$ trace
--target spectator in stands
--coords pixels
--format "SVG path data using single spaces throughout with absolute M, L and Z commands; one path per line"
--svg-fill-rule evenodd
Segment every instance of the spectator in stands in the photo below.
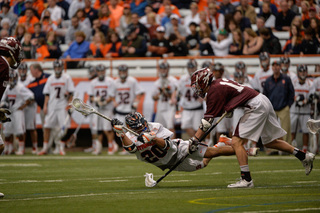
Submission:
M 51 15 L 49 10 L 45 10 L 42 17 L 41 18 L 40 22 L 42 26 L 42 31 L 46 33 L 50 32 L 51 31 L 56 31 L 58 27 L 56 22 L 53 22 L 51 19 Z
M 23 24 L 26 28 L 29 33 L 34 33 L 34 24 L 39 22 L 39 20 L 34 14 L 33 10 L 30 8 L 29 8 L 25 10 L 25 15 L 20 17 L 18 22 L 19 24 Z
M 131 25 L 131 17 L 132 13 L 131 15 L 130 5 L 128 4 L 124 4 L 123 14 L 122 15 L 120 19 L 120 24 L 117 30 L 117 31 L 119 34 L 120 38 L 122 38 L 122 40 L 125 36 L 125 32 L 129 25 L 130 23 Z
M 240 5 L 235 9 L 240 10 L 241 10 L 243 15 L 248 18 L 249 18 L 251 23 L 254 24 L 255 24 L 256 18 L 256 13 L 254 7 L 249 4 L 248 1 L 249 0 L 240 0 Z
M 115 21 L 116 22 L 112 14 L 111 13 L 107 4 L 102 4 L 99 9 L 98 11 L 98 15 L 99 19 L 102 24 L 108 26 L 110 30 L 111 29 L 115 30 L 116 25 Z
M 218 12 L 218 6 L 216 4 L 212 4 L 212 3 L 208 5 L 208 13 L 209 21 L 212 30 L 216 37 L 219 33 L 219 29 L 220 30 L 225 28 L 225 18 L 223 14 L 219 13 Z
M 304 29 L 302 20 L 300 16 L 295 16 L 294 19 L 293 19 L 291 24 L 296 25 L 299 29 L 303 37 L 304 35 Z
M 234 13 L 233 15 L 233 19 L 236 24 L 240 28 L 242 32 L 247 28 L 251 28 L 251 24 L 250 20 L 246 17 L 243 16 L 243 12 L 242 11 L 237 9 Z
M 310 27 L 308 28 L 311 28 L 313 32 L 313 37 L 319 41 L 320 41 L 320 20 L 316 18 L 311 18 L 310 21 Z
M 236 30 L 236 29 L 240 29 L 240 26 L 238 25 L 237 24 L 233 18 L 231 17 L 227 19 L 226 20 L 226 30 L 230 33 Z
M 246 55 L 256 55 L 260 53 L 263 43 L 264 42 L 262 37 L 258 36 L 257 35 L 251 28 L 246 28 L 244 32 L 243 33 L 245 44 L 243 50 L 243 54 Z
M 145 8 L 145 15 L 141 17 L 140 18 L 139 22 L 148 28 L 149 26 L 147 22 L 147 18 L 148 14 L 153 13 L 154 13 L 153 9 L 151 5 L 147 5 Z M 157 24 L 160 24 L 161 22 L 160 17 L 157 13 L 156 16 L 156 20 Z M 129 3 L 128 5 L 130 6 Z
M 300 54 L 301 50 L 302 39 L 303 39 L 302 35 L 299 28 L 295 25 L 291 25 L 290 32 L 291 36 L 289 40 L 287 40 L 287 41 L 283 48 L 283 53 L 286 54 Z
M 48 52 L 48 48 L 46 44 L 45 38 L 41 37 L 32 41 L 34 41 L 33 45 L 37 46 L 36 47 L 36 59 L 40 61 L 45 59 L 49 57 L 50 55 L 49 50 Z
M 148 39 L 148 30 L 144 25 L 139 22 L 139 15 L 136 13 L 132 13 L 131 18 L 131 24 L 127 27 L 129 28 L 133 26 L 136 28 L 138 28 L 138 35 L 143 36 L 147 41 Z
M 110 32 L 108 36 L 107 42 L 108 42 L 106 46 L 106 52 L 107 52 L 105 56 L 107 58 L 117 57 L 119 56 L 119 52 L 121 47 L 121 41 L 119 35 L 115 32 Z
M 87 17 L 89 18 L 91 25 L 93 25 L 93 20 L 97 19 L 98 17 L 98 10 L 94 9 L 91 5 L 91 0 L 84 0 L 85 4 L 85 7 L 83 8 L 85 12 Z
M 10 5 L 8 3 L 4 3 L 2 6 L 0 14 L 0 18 L 2 19 L 9 18 L 7 19 L 11 20 L 10 25 L 10 27 L 14 27 L 17 21 L 17 15 L 11 10 L 10 9 Z
M 88 19 L 84 10 L 85 9 L 78 9 L 75 14 L 75 17 L 76 15 L 79 19 L 79 23 L 87 28 L 91 28 L 91 23 L 89 19 L 89 17 Z
M 33 0 L 32 3 L 32 8 L 33 8 L 38 12 L 36 13 L 40 16 L 37 18 L 39 18 L 44 10 L 45 9 L 43 0 Z
M 195 1 L 193 0 L 183 0 L 185 1 L 177 0 L 172 0 L 172 4 L 176 5 L 179 9 L 189 9 L 189 6 L 192 1 Z
M 7 18 L 5 18 L 1 20 L 1 29 L 3 30 L 7 30 L 9 35 L 13 34 L 12 33 L 12 29 L 10 25 L 11 25 L 11 20 Z
M 146 5 L 147 7 L 148 2 L 145 0 L 132 0 L 132 2 L 130 4 L 132 13 L 137 13 L 139 16 L 140 17 L 145 15 L 145 12 L 144 12 Z
M 40 19 L 41 12 L 40 15 L 37 10 L 33 8 L 33 0 L 25 0 L 24 3 L 24 7 L 26 8 L 22 11 L 21 12 L 19 16 L 24 16 L 25 14 L 25 10 L 28 8 L 32 9 L 35 16 L 39 19 Z
M 25 5 L 24 0 L 18 0 L 14 2 L 15 4 L 13 8 L 13 12 L 18 16 L 20 16 L 21 12 L 25 10 Z
M 310 6 L 309 10 L 311 8 L 315 8 L 315 14 L 319 14 L 320 12 L 320 8 L 315 2 L 315 0 L 307 0 Z
M 56 1 L 54 0 L 47 0 L 47 6 L 48 4 L 47 10 L 49 10 L 51 15 L 51 20 L 57 23 L 57 24 L 59 27 L 61 23 L 64 18 L 64 13 L 65 13 L 63 9 L 59 6 L 56 5 Z
M 62 56 L 62 58 L 73 59 L 82 58 L 86 58 L 86 56 L 89 50 L 89 46 L 90 44 L 89 42 L 84 39 L 86 39 L 86 35 L 85 33 L 81 31 L 77 31 L 76 33 L 75 31 L 75 41 L 71 43 L 71 44 L 67 50 L 66 50 Z M 78 61 L 74 61 L 76 62 L 67 62 L 67 68 L 74 68 L 78 67 Z
M 73 16 L 71 20 L 71 24 L 68 28 L 65 38 L 65 43 L 69 45 L 75 40 L 75 32 L 81 31 L 81 32 L 85 33 L 86 36 L 85 37 L 87 41 L 90 41 L 91 35 L 91 29 L 90 29 L 85 26 L 81 24 L 80 25 L 79 18 L 77 16 Z
M 305 30 L 305 35 L 303 40 L 302 41 L 301 46 L 301 50 L 300 54 L 302 55 L 307 54 L 317 54 L 317 53 L 319 46 L 319 42 L 318 40 L 314 38 L 313 34 L 313 30 L 310 28 L 309 28 Z
M 184 26 L 187 31 L 187 34 L 190 35 L 191 33 L 190 28 L 189 30 L 190 23 L 193 23 L 191 22 L 198 24 L 200 23 L 200 20 L 198 11 L 198 7 L 197 3 L 193 2 L 190 5 L 190 9 L 191 13 L 188 15 L 184 17 Z
M 302 1 L 301 4 L 301 17 L 303 22 L 303 26 L 306 28 L 308 27 L 310 23 L 309 10 L 310 6 L 308 2 L 306 1 Z
M 100 20 L 99 19 L 96 19 L 93 21 L 92 34 L 93 35 L 98 31 L 104 32 L 102 33 L 106 36 L 108 36 L 109 27 L 106 25 L 102 24 Z M 71 20 L 72 22 L 72 19 Z
M 32 39 L 46 38 L 46 33 L 42 32 L 42 28 L 41 23 L 37 22 L 39 23 L 35 23 L 34 26 L 34 33 L 32 35 Z
M 0 34 L 0 38 L 3 38 L 11 36 L 10 35 L 7 29 L 1 29 Z
M 165 37 L 165 29 L 163 26 L 159 26 L 156 30 L 156 38 L 152 40 L 151 41 L 150 45 L 148 47 L 148 51 L 151 52 L 151 56 L 156 57 L 161 57 L 168 52 L 169 46 L 169 42 Z
M 76 16 L 76 12 L 80 9 L 83 9 L 85 7 L 85 3 L 84 0 L 72 0 L 70 6 L 69 5 L 68 16 L 70 20 L 75 14 Z
M 319 15 L 317 13 L 315 8 L 314 7 L 310 7 L 309 10 L 309 15 L 310 19 L 313 18 L 315 18 L 320 19 Z
M 148 32 L 148 37 L 149 41 L 150 41 L 155 38 L 156 38 L 156 30 L 159 25 L 156 21 L 156 13 L 150 13 L 147 15 L 148 23 L 148 28 L 147 26 Z
M 204 39 L 209 38 L 212 40 L 216 40 L 216 38 L 212 32 L 210 28 L 208 23 L 204 21 L 200 23 L 199 28 L 199 34 L 200 46 L 199 44 L 200 55 L 214 55 L 213 49 L 212 48 L 210 44 L 206 42 L 207 43 L 204 43 L 200 42 Z
M 233 14 L 236 8 L 233 4 L 230 3 L 230 0 L 222 0 L 222 1 L 219 6 L 221 8 L 217 11 L 220 13 L 225 14 L 223 15 L 229 14 Z
M 165 35 L 168 39 L 171 34 L 175 34 L 181 41 L 185 41 L 187 34 L 186 29 L 183 25 L 179 24 L 179 22 L 180 20 L 178 15 L 174 14 L 172 14 L 170 18 L 171 22 L 170 23 L 172 24 L 167 25 L 166 29 L 166 33 Z
M 23 55 L 25 59 L 31 59 L 35 57 L 31 57 L 34 55 L 36 54 L 32 53 L 33 50 L 35 53 L 35 49 L 32 44 L 31 41 L 32 34 L 28 33 L 25 33 L 23 41 L 21 44 Z
M 209 43 L 211 46 L 214 52 L 214 55 L 217 56 L 227 56 L 229 52 L 229 47 L 232 43 L 232 36 L 228 36 L 228 32 L 224 29 L 220 29 L 217 37 L 217 41 L 213 41 L 209 38 L 202 39 L 201 42 L 202 44 L 207 43 Z
M 69 20 L 68 13 L 69 8 L 70 6 L 69 2 L 68 2 L 65 0 L 56 0 L 56 5 L 60 7 L 62 10 L 62 20 Z
M 93 37 L 92 42 L 91 42 L 89 47 L 90 51 L 89 51 L 88 55 L 93 57 L 96 58 L 103 58 L 107 54 L 106 43 L 106 39 L 103 33 L 99 31 L 97 31 L 95 35 Z
M 120 5 L 118 0 L 110 0 L 109 3 L 110 3 L 109 5 L 109 9 L 111 13 L 115 20 L 115 26 L 116 28 L 119 27 L 120 23 L 120 19 L 123 13 L 124 7 Z
M 233 41 L 230 46 L 229 49 L 229 54 L 234 55 L 242 55 L 244 45 L 244 41 L 241 30 L 239 29 L 235 29 L 237 30 L 232 31 L 232 35 Z
M 198 25 L 196 23 L 192 22 L 189 25 L 189 31 L 191 32 L 186 38 L 186 42 L 189 50 L 199 50 L 199 34 L 197 29 Z
M 257 35 L 260 35 L 260 32 L 259 31 L 263 28 L 265 28 L 265 18 L 261 16 L 257 16 L 256 22 L 257 30 L 255 31 Z
M 263 4 L 265 4 L 269 5 L 271 13 L 276 17 L 278 14 L 278 9 L 276 5 L 271 2 L 271 0 L 263 0 L 263 3 L 261 7 L 260 5 L 260 11 L 259 15 L 261 16 L 263 12 L 262 10 Z
M 138 28 L 134 25 L 129 25 L 128 29 L 127 30 L 125 39 L 122 41 L 122 45 L 119 52 L 119 55 L 125 57 L 143 57 L 147 51 L 146 39 L 142 36 L 138 34 L 139 32 L 139 28 Z
M 280 4 L 281 11 L 276 18 L 276 30 L 281 31 L 289 31 L 290 29 L 291 23 L 294 18 L 296 14 L 289 9 L 288 2 L 286 1 L 281 1 Z
M 108 0 L 98 0 L 94 2 L 93 8 L 97 10 L 99 10 L 99 8 L 100 8 L 102 4 L 107 4 L 108 2 Z
M 23 24 L 18 24 L 15 29 L 14 33 L 14 37 L 15 37 L 21 42 L 24 36 L 27 31 L 25 25 Z
M 291 11 L 292 11 L 297 15 L 299 15 L 300 14 L 299 9 L 299 8 L 296 4 L 296 0 L 288 0 L 288 5 Z
M 187 56 L 188 54 L 188 48 L 185 42 L 180 39 L 176 34 L 171 34 L 169 37 L 169 48 L 168 55 L 169 57 L 176 56 Z
M 161 16 L 161 25 L 165 27 L 166 28 L 169 23 L 170 25 L 170 18 L 173 13 L 172 14 L 172 9 L 170 5 L 166 5 L 165 8 L 165 12 L 164 10 L 165 16 L 164 14 L 162 18 Z
M 169 6 L 172 12 L 172 13 L 177 14 L 180 18 L 180 13 L 178 8 L 175 5 L 171 4 L 171 0 L 163 0 L 162 4 L 159 9 L 158 12 L 158 13 L 160 16 L 162 18 L 168 15 L 166 11 L 165 13 L 166 9 L 167 11 L 166 6 Z M 163 24 L 162 26 L 164 26 Z
M 58 42 L 54 31 L 52 31 L 47 33 L 47 44 L 48 50 L 50 54 L 51 55 L 47 58 L 52 58 L 59 59 L 61 57 L 62 53 L 61 48 L 60 50 L 59 42 Z
M 262 7 L 262 11 L 261 15 L 265 20 L 265 27 L 267 27 L 272 29 L 276 28 L 275 27 L 276 18 L 275 15 L 271 13 L 270 5 L 267 3 L 263 3 Z
M 262 46 L 261 51 L 266 52 L 267 52 L 270 54 L 282 54 L 281 45 L 278 38 L 274 36 L 272 36 L 269 29 L 267 28 L 262 28 L 260 31 L 260 35 L 263 39 L 264 41 Z

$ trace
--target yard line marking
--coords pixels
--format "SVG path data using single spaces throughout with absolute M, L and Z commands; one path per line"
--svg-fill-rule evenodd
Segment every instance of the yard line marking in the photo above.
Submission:
M 241 213 L 266 213 L 281 212 L 299 212 L 303 211 L 301 212 L 308 211 L 315 211 L 320 210 L 320 208 L 305 208 L 301 209 L 294 209 L 278 210 L 272 210 L 256 211 L 246 211 Z M 230 212 L 225 212 L 228 213 L 232 213 Z
M 6 164 L 0 163 L 0 167 L 41 167 L 42 165 L 35 163 L 28 163 L 22 164 L 23 163 L 16 164 L 18 163 Z
M 162 181 L 168 183 L 174 183 L 185 182 L 189 182 L 192 180 L 175 180 L 171 181 Z
M 306 183 L 317 183 L 319 181 L 295 181 L 292 183 L 303 183 L 301 184 Z
M 65 182 L 62 180 L 18 180 L 20 181 L 5 182 L 0 182 L 0 184 L 6 184 L 11 183 L 9 184 L 20 183 L 52 183 L 61 182 Z
M 124 182 L 129 180 L 105 180 L 103 181 L 97 181 L 101 183 L 108 182 Z

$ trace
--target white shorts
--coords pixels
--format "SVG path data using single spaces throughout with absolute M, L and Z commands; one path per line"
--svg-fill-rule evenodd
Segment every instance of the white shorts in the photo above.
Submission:
M 92 130 L 97 132 L 98 131 L 111 131 L 112 129 L 111 122 L 95 114 L 92 114 L 91 118 L 91 122 L 90 126 Z M 100 113 L 112 119 L 113 117 L 114 116 L 112 111 L 108 110 L 100 111 Z
M 37 109 L 37 105 L 38 104 L 34 103 L 28 106 L 24 109 L 25 123 L 26 130 L 35 130 L 36 128 L 36 117 Z
M 181 171 L 190 172 L 198 170 L 204 168 L 203 160 L 205 152 L 206 152 L 207 148 L 207 146 L 199 145 L 199 146 L 198 150 L 191 155 L 190 155 L 174 170 L 177 171 Z M 189 147 L 189 142 L 187 141 L 180 140 L 180 143 L 178 147 L 178 157 L 176 158 L 180 159 L 187 155 Z
M 1 134 L 0 137 L 0 145 L 3 145 L 4 144 Z M 0 152 L 0 154 L 1 154 L 1 153 Z
M 45 117 L 45 119 L 44 128 L 48 128 L 52 129 L 53 128 L 60 127 L 64 126 L 65 122 L 67 121 L 68 117 L 67 111 L 64 109 L 56 109 L 58 110 L 53 110 L 48 112 L 48 113 Z M 66 125 L 68 127 L 70 124 L 70 119 Z
M 22 110 L 18 110 L 13 112 L 12 113 L 10 116 L 11 122 L 9 122 L 3 123 L 3 134 L 7 137 L 11 135 L 21 135 L 25 133 L 25 125 L 24 114 Z
M 218 125 L 217 124 L 216 131 L 219 133 L 227 133 L 231 131 L 231 125 L 232 121 L 231 118 L 225 118 L 223 119 L 222 119 Z M 215 121 L 216 122 L 219 118 L 216 118 Z
M 244 109 L 242 108 L 237 108 L 233 111 L 233 115 L 231 119 L 232 120 L 231 124 L 231 128 L 232 132 L 234 131 L 237 126 L 238 123 L 240 119 L 243 115 L 244 113 Z
M 244 108 L 244 114 L 241 118 L 238 126 L 235 130 L 234 135 L 236 136 L 258 142 L 260 136 L 261 136 L 262 144 L 266 144 L 271 142 L 286 135 L 286 131 L 282 129 L 275 113 L 273 107 L 271 103 L 267 97 L 261 94 L 255 97 L 247 102 L 247 107 Z
M 309 133 L 309 131 L 306 124 L 308 120 L 310 117 L 310 115 L 299 115 L 294 113 L 290 113 L 291 129 L 291 133 L 295 133 L 297 128 L 297 132 L 302 131 L 302 133 Z M 297 123 L 299 117 L 298 128 L 297 126 L 296 128 Z
M 157 111 L 155 119 L 155 122 L 161 123 L 162 125 L 168 129 L 174 129 L 175 113 L 175 106 L 173 107 L 169 107 L 169 109 L 164 111 Z
M 181 129 L 186 129 L 191 128 L 195 130 L 197 130 L 198 129 L 201 122 L 201 118 L 202 118 L 204 113 L 203 110 L 183 110 L 181 116 Z

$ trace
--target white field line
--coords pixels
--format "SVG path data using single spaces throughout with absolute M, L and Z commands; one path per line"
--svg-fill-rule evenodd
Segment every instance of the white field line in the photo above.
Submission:
M 312 183 L 316 183 L 319 181 L 296 181 L 292 183 L 305 184 Z
M 0 163 L 0 167 L 39 167 L 43 166 L 41 164 L 33 163 L 17 164 L 19 163 L 6 164 Z
M 313 211 L 317 211 L 317 213 L 320 209 L 320 208 L 298 208 L 296 209 L 277 210 L 272 210 L 256 211 L 246 211 L 241 213 L 267 213 L 282 212 L 298 212 Z M 232 213 L 230 212 L 225 212 L 228 213 Z
M 111 182 L 125 182 L 130 180 L 105 180 L 103 181 L 99 181 L 100 183 Z

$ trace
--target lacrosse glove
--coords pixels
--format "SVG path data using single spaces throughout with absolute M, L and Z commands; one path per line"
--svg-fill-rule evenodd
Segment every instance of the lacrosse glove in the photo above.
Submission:
M 296 105 L 297 107 L 301 107 L 305 105 L 305 100 L 304 102 L 305 98 L 304 95 L 300 94 L 296 97 L 296 101 L 295 99 L 296 103 Z
M 199 142 L 199 140 L 195 137 L 193 137 L 189 139 L 189 146 L 188 153 L 191 154 L 198 150 Z
M 6 116 L 11 114 L 10 110 L 4 108 L 0 108 L 0 120 L 2 123 L 9 122 L 12 120 L 8 117 Z
M 140 133 L 140 134 L 137 139 L 139 141 L 143 143 L 148 143 L 152 142 L 152 140 L 157 136 L 152 132 L 148 132 L 150 133 Z
M 114 131 L 118 137 L 124 137 L 125 133 L 123 128 L 123 124 L 119 119 L 115 118 L 111 120 L 111 124 Z

